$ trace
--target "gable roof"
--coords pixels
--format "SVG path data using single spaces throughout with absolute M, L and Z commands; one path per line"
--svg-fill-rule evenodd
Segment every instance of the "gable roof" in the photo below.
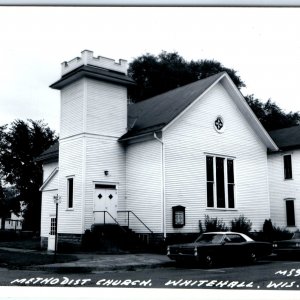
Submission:
M 41 154 L 40 155 L 36 160 L 36 161 L 40 161 L 46 163 L 54 162 L 58 161 L 59 149 L 59 142 L 57 142 L 54 144 L 46 150 Z
M 300 126 L 294 126 L 286 128 L 270 131 L 269 133 L 271 137 L 277 145 L 281 150 L 287 150 L 300 148 Z
M 164 93 L 134 104 L 130 104 L 128 107 L 128 132 L 120 138 L 121 141 L 136 136 L 150 132 L 157 131 L 161 129 L 167 125 L 183 111 L 210 87 L 214 83 L 226 73 L 224 72 L 208 77 Z
M 39 190 L 39 191 L 43 191 L 48 184 L 52 179 L 58 172 L 58 167 L 56 167 L 46 179 L 43 183 Z
M 221 82 L 245 118 L 256 133 L 267 147 L 269 149 L 276 152 L 278 148 L 259 121 L 247 103 L 243 96 L 234 84 L 226 72 L 222 72 L 206 78 L 175 89 L 143 101 L 138 103 L 132 104 L 128 106 L 128 132 L 121 137 L 118 141 L 124 141 L 144 135 L 162 130 L 170 124 L 196 101 L 200 98 L 217 83 Z

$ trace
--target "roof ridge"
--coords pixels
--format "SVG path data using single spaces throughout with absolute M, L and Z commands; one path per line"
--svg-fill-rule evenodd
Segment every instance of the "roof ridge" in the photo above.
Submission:
M 138 102 L 132 103 L 128 106 L 134 105 L 138 105 L 141 104 L 146 101 L 151 100 L 164 95 L 168 93 L 175 92 L 179 90 L 180 89 L 185 88 L 191 85 L 193 85 L 200 82 L 209 81 L 207 80 L 214 78 L 212 77 L 216 77 L 215 81 L 216 80 L 224 74 L 229 74 L 225 71 L 224 71 L 211 75 L 207 77 L 200 79 L 197 80 L 186 84 L 169 90 L 162 93 L 140 101 Z

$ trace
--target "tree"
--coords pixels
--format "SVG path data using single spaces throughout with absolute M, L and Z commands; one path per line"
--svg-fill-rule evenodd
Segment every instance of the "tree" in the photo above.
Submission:
M 167 53 L 166 51 L 163 51 L 157 56 L 148 53 L 138 57 L 130 63 L 128 73 L 136 82 L 136 86 L 129 89 L 129 98 L 134 102 L 138 102 L 192 82 L 221 72 L 226 71 L 239 90 L 246 86 L 235 70 L 224 67 L 220 62 L 213 60 L 200 60 L 188 62 L 176 52 Z M 282 109 L 278 107 L 276 103 L 268 100 L 265 104 L 253 95 L 249 95 L 244 98 L 267 131 L 298 125 L 300 122 L 300 114 L 291 112 L 285 113 Z
M 292 126 L 299 125 L 300 121 L 300 114 L 297 112 L 293 113 L 293 112 L 286 113 L 274 102 L 269 99 L 266 103 L 264 103 L 254 97 L 254 95 L 249 95 L 245 97 L 248 104 L 251 108 L 259 120 L 267 131 L 275 130 Z
M 135 59 L 130 63 L 128 73 L 130 77 L 135 80 L 136 86 L 129 89 L 129 96 L 132 101 L 137 102 L 187 84 L 197 80 L 205 78 L 223 71 L 226 71 L 238 88 L 245 87 L 244 83 L 237 74 L 235 70 L 224 67 L 221 63 L 213 60 L 201 60 L 188 62 L 176 52 L 169 53 L 163 51 L 157 56 L 148 53 Z
M 38 231 L 40 224 L 41 194 L 39 189 L 42 184 L 42 165 L 36 161 L 37 157 L 57 141 L 55 134 L 48 126 L 41 121 L 28 120 L 27 122 L 20 120 L 15 120 L 10 127 L 6 126 L 0 127 L 0 170 L 4 183 L 9 187 L 13 187 L 15 191 L 6 197 L 6 201 L 9 199 L 10 206 L 17 212 L 18 209 L 16 203 L 23 201 L 26 206 L 24 217 L 24 228 L 31 230 Z

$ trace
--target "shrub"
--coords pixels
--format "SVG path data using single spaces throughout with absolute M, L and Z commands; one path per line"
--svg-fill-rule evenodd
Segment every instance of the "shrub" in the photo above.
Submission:
M 228 228 L 224 222 L 216 217 L 217 218 L 211 218 L 207 215 L 205 215 L 205 222 L 204 220 L 205 226 L 205 232 L 220 231 L 228 231 Z
M 272 234 L 273 230 L 274 230 L 273 225 L 271 219 L 266 220 L 268 219 L 266 219 L 264 222 L 263 227 L 263 233 L 269 235 L 267 234 Z
M 263 239 L 271 242 L 277 240 L 282 240 L 289 239 L 292 237 L 292 233 L 288 230 L 283 228 L 277 227 L 273 225 L 271 219 L 267 220 L 266 219 L 263 225 Z
M 242 215 L 238 217 L 231 221 L 231 231 L 238 232 L 246 234 L 248 234 L 251 232 L 252 226 L 252 222 L 247 218 Z
M 273 229 L 273 236 L 272 234 L 273 241 L 276 240 L 283 240 L 290 239 L 292 237 L 293 233 L 288 230 L 283 228 L 277 227 L 274 226 Z

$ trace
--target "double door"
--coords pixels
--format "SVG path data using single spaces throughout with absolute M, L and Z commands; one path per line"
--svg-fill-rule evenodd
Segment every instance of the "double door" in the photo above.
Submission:
M 118 218 L 117 217 L 118 200 L 118 196 L 117 189 L 113 186 L 109 187 L 109 186 L 104 188 L 104 187 L 99 186 L 98 188 L 96 184 L 94 195 L 94 223 L 99 223 L 104 224 L 115 223 L 114 219 Z

